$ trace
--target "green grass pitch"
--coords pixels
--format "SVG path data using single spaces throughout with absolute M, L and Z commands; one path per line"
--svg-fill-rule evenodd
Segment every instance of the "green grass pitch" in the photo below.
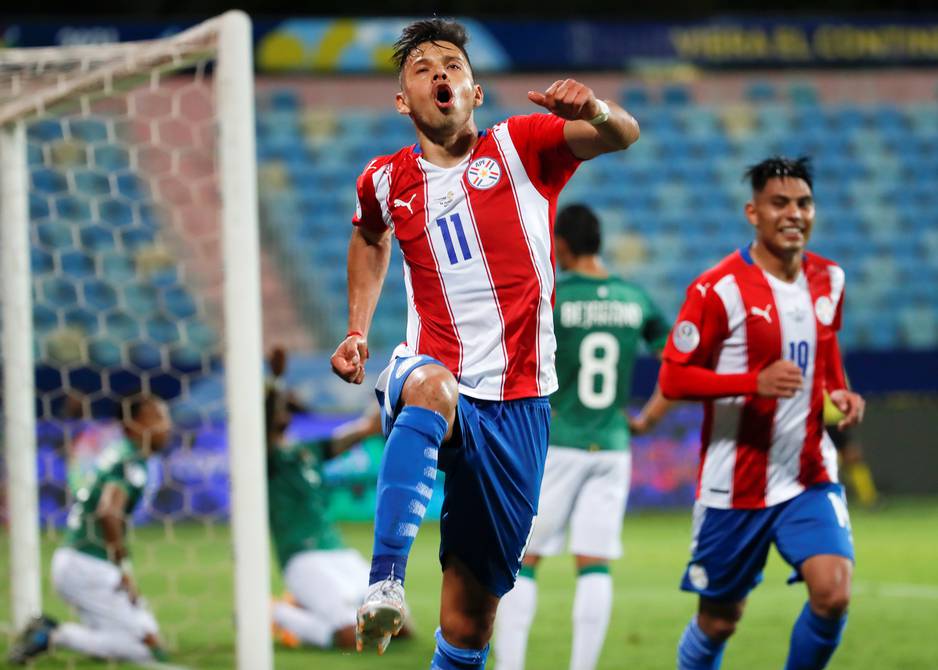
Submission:
M 935 670 L 938 666 L 938 499 L 896 500 L 877 512 L 852 511 L 858 557 L 850 619 L 842 645 L 829 667 L 833 670 Z M 226 525 L 186 525 L 141 528 L 132 540 L 142 593 L 148 594 L 172 650 L 172 662 L 189 668 L 227 670 L 235 667 L 230 550 Z M 627 517 L 624 532 L 626 555 L 614 564 L 615 606 L 600 669 L 670 670 L 675 667 L 675 644 L 694 607 L 694 597 L 676 590 L 688 549 L 689 511 L 643 513 Z M 409 563 L 407 591 L 419 634 L 412 640 L 394 640 L 384 658 L 328 651 L 277 649 L 277 670 L 342 669 L 417 670 L 429 667 L 438 612 L 439 569 L 436 554 L 439 526 L 429 523 L 422 530 Z M 803 585 L 785 586 L 788 568 L 773 551 L 763 584 L 754 593 L 738 633 L 727 649 L 724 669 L 782 668 L 790 630 L 805 598 Z M 564 670 L 568 663 L 574 579 L 570 557 L 544 560 L 538 574 L 539 608 L 529 643 L 528 670 Z M 136 667 L 87 661 L 63 652 L 36 663 L 36 668 L 71 668 Z M 347 541 L 367 556 L 370 548 L 371 526 L 350 523 L 343 527 Z M 50 613 L 65 618 L 67 612 L 45 581 L 45 603 Z M 9 583 L 0 580 L 0 620 L 8 621 Z M 0 565 L 7 574 L 7 537 L 0 538 Z M 55 545 L 54 537 L 43 542 L 44 569 Z

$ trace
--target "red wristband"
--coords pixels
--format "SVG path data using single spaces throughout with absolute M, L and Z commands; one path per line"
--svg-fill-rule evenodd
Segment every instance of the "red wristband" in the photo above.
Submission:
M 360 337 L 364 337 L 363 333 L 357 330 L 351 330 L 347 332 L 346 337 L 350 337 L 355 336 Z

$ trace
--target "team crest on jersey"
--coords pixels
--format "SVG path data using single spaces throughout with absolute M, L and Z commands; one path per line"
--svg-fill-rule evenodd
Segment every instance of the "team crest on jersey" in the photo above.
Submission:
M 700 334 L 696 324 L 686 320 L 680 322 L 675 326 L 672 338 L 675 348 L 682 353 L 689 353 L 695 350 L 699 344 L 700 340 Z
M 820 296 L 815 303 L 815 313 L 817 318 L 820 323 L 826 326 L 830 326 L 833 322 L 835 314 L 835 310 L 833 302 L 829 296 Z
M 488 157 L 483 157 L 472 162 L 467 169 L 466 174 L 467 180 L 471 186 L 477 189 L 484 190 L 494 187 L 500 180 L 502 170 L 498 163 L 495 159 Z

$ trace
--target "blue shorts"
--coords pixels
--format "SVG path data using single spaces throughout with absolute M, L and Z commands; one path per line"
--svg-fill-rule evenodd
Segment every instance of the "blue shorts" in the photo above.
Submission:
M 444 567 L 447 554 L 458 557 L 491 594 L 500 597 L 513 587 L 534 522 L 547 452 L 550 420 L 550 406 L 547 398 L 528 398 L 501 402 L 475 399 L 460 394 L 453 438 L 440 449 L 438 466 L 445 476 L 441 523 L 440 560 Z M 400 397 L 404 383 L 411 372 L 425 364 L 441 364 L 427 355 L 393 359 L 379 380 L 376 392 L 381 409 L 385 434 L 389 433 L 401 408 Z
M 805 560 L 813 556 L 825 554 L 839 555 L 854 561 L 853 539 L 842 485 L 830 483 L 813 486 L 786 502 L 762 509 L 724 509 L 695 506 L 692 557 L 683 576 L 681 588 L 713 600 L 737 602 L 744 599 L 761 581 L 770 545 L 774 542 L 780 554 L 795 570 L 787 582 L 792 583 L 801 579 L 800 567 Z

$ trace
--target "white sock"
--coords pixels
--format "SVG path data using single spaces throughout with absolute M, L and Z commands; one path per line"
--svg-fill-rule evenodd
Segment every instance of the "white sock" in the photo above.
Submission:
M 53 646 L 61 647 L 87 655 L 102 658 L 140 662 L 151 660 L 151 653 L 149 647 L 142 641 L 123 631 L 91 629 L 80 624 L 68 622 L 59 625 L 52 634 L 52 642 Z
M 332 646 L 334 631 L 330 624 L 308 610 L 296 607 L 290 604 L 282 602 L 276 602 L 273 607 L 273 618 L 276 624 L 296 635 L 301 640 L 306 643 L 317 647 L 328 648 Z
M 513 589 L 502 597 L 497 610 L 493 648 L 495 656 L 495 670 L 524 670 L 526 649 L 529 632 L 535 614 L 537 602 L 537 586 L 534 579 L 522 576 L 517 579 Z
M 611 576 L 607 573 L 589 573 L 578 576 L 573 611 L 573 639 L 570 670 L 593 670 L 596 666 L 604 641 L 612 609 L 612 597 L 613 593 Z

